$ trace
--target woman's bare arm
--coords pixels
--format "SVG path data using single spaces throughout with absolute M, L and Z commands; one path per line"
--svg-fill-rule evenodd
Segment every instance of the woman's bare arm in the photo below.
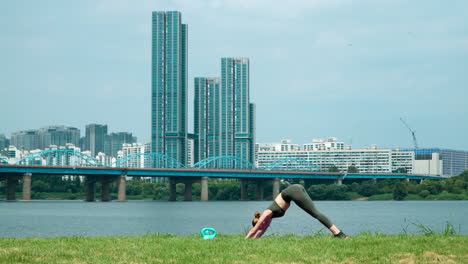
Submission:
M 265 210 L 260 217 L 257 223 L 256 224 L 249 232 L 246 236 L 245 239 L 254 238 L 258 238 L 262 236 L 264 232 L 265 233 L 269 226 L 271 222 L 272 218 L 272 211 L 270 210 Z

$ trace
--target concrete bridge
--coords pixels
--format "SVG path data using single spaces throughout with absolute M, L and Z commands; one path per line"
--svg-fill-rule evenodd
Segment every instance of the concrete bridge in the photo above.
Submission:
M 16 200 L 15 193 L 16 185 L 20 180 L 23 185 L 23 195 L 22 200 L 31 200 L 31 181 L 35 175 L 62 175 L 81 176 L 85 177 L 86 191 L 86 201 L 95 201 L 94 189 L 96 181 L 101 183 L 101 201 L 110 201 L 109 184 L 114 181 L 118 181 L 118 201 L 126 201 L 126 177 L 164 177 L 169 178 L 169 201 L 176 201 L 176 183 L 185 183 L 184 199 L 188 201 L 192 201 L 192 183 L 201 183 L 201 201 L 208 201 L 208 178 L 227 178 L 240 179 L 241 187 L 241 200 L 247 200 L 247 188 L 249 184 L 256 184 L 256 200 L 263 200 L 263 191 L 265 183 L 272 183 L 273 189 L 273 197 L 279 194 L 280 184 L 280 179 L 303 179 L 306 185 L 310 185 L 315 180 L 330 180 L 340 185 L 344 180 L 369 179 L 396 179 L 417 180 L 421 181 L 426 179 L 433 180 L 440 180 L 445 178 L 426 175 L 384 173 L 380 174 L 350 173 L 346 174 L 335 172 L 278 171 L 256 170 L 191 169 L 182 168 L 176 169 L 153 169 L 131 168 L 87 167 L 31 166 L 15 165 L 0 165 L 0 180 L 6 180 L 6 200 L 11 201 Z

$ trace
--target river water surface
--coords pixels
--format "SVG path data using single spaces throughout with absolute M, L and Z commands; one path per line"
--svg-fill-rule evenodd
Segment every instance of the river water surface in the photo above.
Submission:
M 242 201 L 178 202 L 154 201 L 104 202 L 62 201 L 33 201 L 31 202 L 0 202 L 0 238 L 37 237 L 86 236 L 133 236 L 160 233 L 158 234 L 195 235 L 204 227 L 216 228 L 219 234 L 243 234 L 251 227 L 250 223 L 255 210 L 263 211 L 271 202 Z M 468 201 L 406 201 L 402 202 L 390 201 L 317 201 L 315 206 L 347 234 L 354 235 L 365 232 L 392 234 L 408 233 L 416 234 L 420 231 L 415 224 L 421 224 L 436 231 L 443 231 L 448 221 L 462 234 L 468 235 Z M 275 234 L 280 235 L 291 234 L 302 235 L 313 235 L 324 227 L 309 215 L 293 204 L 284 217 L 273 220 L 267 235 Z

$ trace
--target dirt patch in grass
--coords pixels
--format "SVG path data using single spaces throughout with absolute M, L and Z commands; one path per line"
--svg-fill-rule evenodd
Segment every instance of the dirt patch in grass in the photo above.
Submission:
M 394 258 L 398 261 L 392 261 L 392 262 L 400 264 L 414 264 L 416 263 L 415 256 L 414 254 L 408 253 L 403 253 L 401 254 L 397 254 Z
M 440 255 L 436 253 L 432 252 L 425 252 L 418 259 L 415 254 L 409 253 L 397 254 L 394 258 L 398 261 L 395 263 L 404 264 L 413 264 L 420 263 L 421 261 L 421 257 L 425 260 L 424 263 L 436 263 L 453 264 L 457 262 L 452 258 L 456 257 L 452 255 Z
M 5 249 L 0 248 L 0 254 L 4 254 L 17 253 L 21 251 L 21 249 L 19 248 L 14 247 L 10 248 L 3 248 Z
M 343 261 L 333 260 L 328 260 L 324 262 L 321 262 L 321 264 L 338 264 L 336 263 L 343 264 L 356 264 L 355 260 L 352 258 L 348 259 L 347 259 Z
M 306 264 L 303 262 L 275 262 L 272 264 Z
M 446 256 L 444 255 L 440 255 L 436 253 L 432 252 L 425 252 L 423 255 L 423 257 L 427 259 L 429 262 L 436 263 L 446 263 L 448 264 L 457 263 L 452 259 L 456 256 L 450 255 Z

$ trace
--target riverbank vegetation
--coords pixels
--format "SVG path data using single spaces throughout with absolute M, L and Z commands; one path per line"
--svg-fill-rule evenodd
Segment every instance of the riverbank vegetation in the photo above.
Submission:
M 394 179 L 355 181 L 346 178 L 341 186 L 324 181 L 311 182 L 311 185 L 306 184 L 307 190 L 313 200 L 369 200 L 373 201 L 382 200 L 468 200 L 468 169 L 460 175 L 440 181 L 425 180 L 421 183 L 417 181 L 406 181 L 399 179 Z M 43 176 L 34 176 L 32 183 L 32 199 L 59 199 L 80 200 L 85 198 L 85 186 L 77 177 Z M 168 183 L 160 182 L 154 183 L 138 178 L 127 181 L 127 199 L 167 200 L 169 193 Z M 209 184 L 209 200 L 240 200 L 240 183 L 236 180 L 211 180 Z M 194 200 L 200 200 L 201 186 L 195 183 L 192 190 Z M 272 184 L 265 184 L 264 198 L 268 200 L 272 199 Z M 256 186 L 249 185 L 248 194 L 250 200 L 256 200 Z M 183 200 L 184 184 L 177 184 L 177 200 Z M 112 200 L 117 198 L 117 186 L 114 182 L 110 188 Z M 5 183 L 0 181 L 0 199 L 5 197 Z M 96 183 L 96 198 L 100 198 L 100 184 Z M 17 184 L 17 197 L 21 197 L 21 185 Z M 287 187 L 288 183 L 282 183 L 281 189 Z M 302 181 L 289 181 L 293 183 L 305 183 Z
M 7 264 L 50 263 L 132 263 L 136 264 L 151 263 L 306 263 L 344 263 L 348 264 L 357 263 L 401 263 L 405 264 L 416 263 L 466 263 L 468 256 L 468 236 L 448 236 L 444 235 L 410 236 L 362 235 L 343 240 L 320 235 L 307 237 L 287 236 L 280 237 L 270 236 L 257 240 L 244 240 L 242 236 L 226 236 L 220 235 L 213 240 L 203 240 L 198 236 L 185 237 L 149 235 L 141 237 L 105 237 L 89 238 L 81 237 L 59 238 L 38 238 L 0 239 L 0 263 Z

